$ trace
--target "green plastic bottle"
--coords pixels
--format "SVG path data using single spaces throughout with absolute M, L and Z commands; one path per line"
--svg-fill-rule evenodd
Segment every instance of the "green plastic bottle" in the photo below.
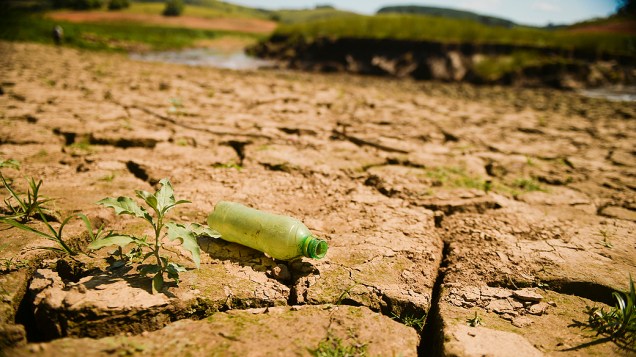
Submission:
M 327 242 L 314 236 L 304 224 L 298 220 L 287 216 L 273 214 L 253 209 L 237 203 L 223 201 L 219 201 L 216 205 L 213 212 L 209 215 L 207 221 L 209 226 L 220 233 L 222 239 L 244 245 L 268 254 L 273 258 L 281 260 L 289 260 L 302 256 L 318 259 L 325 257 L 328 247 Z

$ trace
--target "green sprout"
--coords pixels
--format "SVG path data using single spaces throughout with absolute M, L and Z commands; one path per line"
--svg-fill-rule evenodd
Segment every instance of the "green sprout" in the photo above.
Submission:
M 413 328 L 419 332 L 423 330 L 425 322 L 426 316 L 426 314 L 420 317 L 416 317 L 415 315 L 408 315 L 408 314 L 401 317 L 398 315 L 394 313 L 392 313 L 392 318 L 401 322 L 405 325 Z
M 481 317 L 479 316 L 478 315 L 477 311 L 475 311 L 474 317 L 470 318 L 467 319 L 467 323 L 472 327 L 476 327 L 480 325 L 483 325 L 483 321 Z
M 19 161 L 12 159 L 8 159 L 6 160 L 0 159 L 0 168 L 11 168 L 18 169 L 20 168 L 20 164 Z
M 156 293 L 162 290 L 164 283 L 164 273 L 178 284 L 179 280 L 179 273 L 186 271 L 185 267 L 177 263 L 170 261 L 168 257 L 162 255 L 161 250 L 163 246 L 161 242 L 165 230 L 170 241 L 179 240 L 183 248 L 190 252 L 197 269 L 200 265 L 200 249 L 197 242 L 197 236 L 205 235 L 219 237 L 218 233 L 198 224 L 192 224 L 188 227 L 183 225 L 165 221 L 167 212 L 178 205 L 190 202 L 183 200 L 175 201 L 173 187 L 168 179 L 160 180 L 161 187 L 154 194 L 139 190 L 135 191 L 137 196 L 143 200 L 154 213 L 154 218 L 145 207 L 141 207 L 130 197 L 107 198 L 100 200 L 98 204 L 115 209 L 116 215 L 131 215 L 147 221 L 152 227 L 154 234 L 154 240 L 148 242 L 146 237 L 139 237 L 123 234 L 112 234 L 100 239 L 96 239 L 88 245 L 89 249 L 96 250 L 108 246 L 115 245 L 122 249 L 130 244 L 135 245 L 127 255 L 130 261 L 140 257 L 142 263 L 153 256 L 156 264 L 146 264 L 141 266 L 140 275 L 152 274 L 152 292 Z
M 337 337 L 329 336 L 321 341 L 316 349 L 310 351 L 311 355 L 317 357 L 361 357 L 367 355 L 367 344 L 357 344 L 345 345 L 341 339 Z
M 607 339 L 612 341 L 620 347 L 630 351 L 636 351 L 636 291 L 632 277 L 630 274 L 629 292 L 625 293 L 613 292 L 612 295 L 616 301 L 616 305 L 608 310 L 602 308 L 586 306 L 586 312 L 589 321 L 585 322 L 576 321 L 570 326 L 590 329 L 596 332 L 596 336 L 603 336 Z
M 19 219 L 22 223 L 26 223 L 39 212 L 42 217 L 42 211 L 47 209 L 42 205 L 50 201 L 52 199 L 41 199 L 39 193 L 40 188 L 42 184 L 42 180 L 38 180 L 37 184 L 33 178 L 28 179 L 29 188 L 25 194 L 21 194 L 16 192 L 6 178 L 0 173 L 0 179 L 5 189 L 9 192 L 10 196 L 3 200 L 10 215 L 3 218 Z
M 610 242 L 610 238 L 614 235 L 607 229 L 599 229 L 596 235 L 602 238 L 603 240 L 600 244 L 607 248 L 611 249 L 614 245 Z

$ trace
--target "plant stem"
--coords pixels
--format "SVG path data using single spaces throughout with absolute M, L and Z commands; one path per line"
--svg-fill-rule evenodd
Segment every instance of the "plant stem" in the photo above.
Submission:
M 162 218 L 159 214 L 157 220 L 157 225 L 153 228 L 155 228 L 155 244 L 154 253 L 157 260 L 157 263 L 160 268 L 162 273 L 164 271 L 164 267 L 159 253 L 160 245 L 160 238 L 161 230 L 163 226 Z

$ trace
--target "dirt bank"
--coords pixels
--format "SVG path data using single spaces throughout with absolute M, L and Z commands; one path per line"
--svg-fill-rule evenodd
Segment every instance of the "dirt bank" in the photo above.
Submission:
M 384 39 L 336 38 L 318 38 L 307 41 L 301 37 L 274 36 L 250 48 L 251 53 L 260 57 L 279 60 L 281 67 L 323 72 L 341 72 L 453 82 L 467 82 L 477 84 L 499 84 L 534 87 L 545 86 L 556 88 L 570 88 L 593 87 L 614 84 L 636 84 L 636 69 L 633 56 L 612 56 L 591 51 L 501 44 L 442 43 L 438 42 Z
M 178 285 L 170 281 L 160 294 L 151 295 L 149 278 L 140 278 L 135 267 L 109 267 L 107 248 L 92 257 L 81 257 L 82 265 L 33 248 L 52 244 L 43 238 L 1 225 L 0 340 L 5 355 L 144 354 L 158 356 L 168 351 L 185 355 L 304 355 L 338 349 L 366 355 L 511 355 L 608 355 L 621 353 L 612 342 L 590 344 L 595 333 L 571 327 L 573 320 L 586 321 L 585 306 L 607 306 L 614 290 L 626 290 L 630 272 L 635 277 L 636 187 L 636 107 L 554 90 L 469 85 L 275 71 L 243 72 L 131 61 L 121 54 L 103 54 L 40 45 L 2 42 L 0 46 L 0 158 L 20 160 L 21 169 L 3 168 L 2 173 L 25 191 L 25 176 L 43 179 L 42 194 L 55 199 L 48 207 L 62 216 L 81 210 L 97 225 L 141 236 L 153 233 L 130 216 L 119 217 L 94 203 L 103 197 L 133 196 L 136 189 L 152 191 L 162 177 L 171 178 L 177 198 L 193 202 L 171 211 L 170 220 L 203 223 L 218 200 L 229 200 L 299 218 L 317 235 L 329 241 L 329 252 L 323 260 L 276 261 L 259 252 L 215 239 L 201 239 L 201 267 L 197 270 L 186 252 L 165 239 L 170 258 L 187 266 Z M 74 220 L 64 229 L 69 239 L 84 248 L 87 240 L 81 221 Z M 467 326 L 479 316 L 481 327 Z

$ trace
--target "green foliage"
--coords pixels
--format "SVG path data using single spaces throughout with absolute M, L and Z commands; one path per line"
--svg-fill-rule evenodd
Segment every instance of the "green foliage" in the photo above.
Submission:
M 63 228 L 69 223 L 72 218 L 80 218 L 84 223 L 91 240 L 100 239 L 104 231 L 101 226 L 96 233 L 94 233 L 90 222 L 84 214 L 74 214 L 64 219 L 57 230 L 49 223 L 46 217 L 38 207 L 36 210 L 46 227 L 46 230 L 39 230 L 26 225 L 11 218 L 6 217 L 0 218 L 0 221 L 4 222 L 14 227 L 43 237 L 56 243 L 58 247 L 36 247 L 36 249 L 48 250 L 72 256 L 76 256 L 78 252 L 72 248 L 64 239 L 63 234 Z
M 513 184 L 514 187 L 521 189 L 527 192 L 540 191 L 546 192 L 544 191 L 546 191 L 539 182 L 531 178 L 519 178 L 514 181 Z
M 18 169 L 20 168 L 20 164 L 19 161 L 13 159 L 9 159 L 5 160 L 4 159 L 0 159 L 0 168 L 11 168 Z
M 377 14 L 386 13 L 418 14 L 423 15 L 437 16 L 463 20 L 471 20 L 476 21 L 485 25 L 511 27 L 517 25 L 513 22 L 505 19 L 489 16 L 480 15 L 469 11 L 455 10 L 455 9 L 424 6 L 409 5 L 411 6 L 390 6 L 384 7 L 378 10 Z
M 522 27 L 507 28 L 495 26 L 487 26 L 471 20 L 462 20 L 420 15 L 382 14 L 373 16 L 354 15 L 295 24 L 287 24 L 279 26 L 274 34 L 294 38 L 312 39 L 318 37 L 339 38 L 337 37 L 437 41 L 447 43 L 506 44 L 540 47 L 555 47 L 567 50 L 582 49 L 592 51 L 598 54 L 607 53 L 630 55 L 636 55 L 636 36 L 619 34 L 585 33 L 569 32 L 565 30 L 551 31 L 536 28 Z
M 616 301 L 616 305 L 607 311 L 603 308 L 593 307 L 586 306 L 586 313 L 589 317 L 587 322 L 574 321 L 571 326 L 590 329 L 596 332 L 596 336 L 603 336 L 613 341 L 620 347 L 633 352 L 636 351 L 636 291 L 632 277 L 630 274 L 629 288 L 629 292 L 625 293 L 613 292 L 612 295 Z
M 474 177 L 468 174 L 463 168 L 457 167 L 435 167 L 426 171 L 425 175 L 432 180 L 433 186 L 446 186 L 452 188 L 472 188 L 486 191 L 490 189 L 490 183 L 480 178 Z
M 69 8 L 77 10 L 85 10 L 96 9 L 101 8 L 103 4 L 102 0 L 53 0 L 52 4 L 54 8 Z
M 9 192 L 10 196 L 4 199 L 4 202 L 9 215 L 3 218 L 19 219 L 23 223 L 28 221 L 39 212 L 42 216 L 42 210 L 47 210 L 43 205 L 47 202 L 51 201 L 51 199 L 41 199 L 39 192 L 42 183 L 42 179 L 36 183 L 33 178 L 27 179 L 29 186 L 26 193 L 22 194 L 15 191 L 15 190 L 3 175 L 0 172 L 0 179 L 4 188 Z
M 566 59 L 544 56 L 535 51 L 516 51 L 511 54 L 503 56 L 492 56 L 486 57 L 476 63 L 474 67 L 474 72 L 482 78 L 489 80 L 498 80 L 506 74 L 517 72 L 527 67 L 544 65 L 549 64 L 567 64 Z
M 330 19 L 342 18 L 354 16 L 355 14 L 351 12 L 334 9 L 333 7 L 316 7 L 315 9 L 285 10 L 278 10 L 272 13 L 270 17 L 272 20 L 281 22 L 285 24 L 294 24 L 303 23 L 311 21 Z
M 95 23 L 76 23 L 52 20 L 38 13 L 23 13 L 12 11 L 0 12 L 0 39 L 10 41 L 52 43 L 51 30 L 56 24 L 64 28 L 64 45 L 74 47 L 91 50 L 128 51 L 138 48 L 157 50 L 166 50 L 190 47 L 197 41 L 216 38 L 223 35 L 237 34 L 238 32 L 180 28 L 127 22 Z M 255 37 L 255 35 L 241 33 L 241 36 Z
M 165 4 L 165 8 L 163 12 L 164 17 L 165 16 L 180 16 L 182 13 L 184 9 L 184 5 L 183 0 L 166 0 Z
M 425 322 L 426 316 L 426 314 L 420 317 L 414 316 L 416 315 L 408 315 L 408 314 L 401 317 L 400 316 L 393 313 L 393 314 L 392 318 L 399 321 L 405 325 L 409 327 L 413 327 L 415 329 L 419 332 L 423 330 Z
M 138 198 L 142 199 L 154 214 L 150 213 L 147 209 L 138 205 L 136 201 L 129 197 L 105 198 L 99 201 L 98 204 L 114 209 L 117 215 L 130 215 L 142 219 L 150 224 L 154 232 L 154 242 L 147 242 L 146 237 L 141 238 L 124 234 L 111 234 L 101 239 L 96 239 L 88 245 L 89 249 L 96 250 L 108 246 L 117 246 L 122 257 L 121 249 L 131 244 L 134 246 L 126 256 L 129 262 L 139 258 L 141 263 L 152 257 L 156 260 L 156 264 L 148 264 L 140 266 L 140 274 L 145 275 L 152 274 L 152 292 L 156 293 L 162 290 L 164 283 L 164 273 L 179 284 L 179 273 L 185 271 L 185 267 L 170 261 L 168 257 L 161 255 L 162 243 L 162 237 L 166 236 L 171 241 L 179 240 L 182 247 L 191 253 L 192 259 L 198 269 L 200 265 L 200 249 L 197 242 L 197 236 L 205 235 L 218 237 L 218 233 L 198 224 L 192 224 L 188 227 L 183 225 L 165 221 L 166 215 L 171 209 L 181 204 L 189 203 L 189 201 L 175 199 L 172 185 L 168 179 L 160 180 L 161 187 L 154 194 L 139 190 L 135 191 Z
M 29 261 L 27 260 L 16 259 L 14 256 L 9 258 L 0 258 L 0 273 L 4 273 L 30 266 L 29 265 Z M 2 244 L 0 247 L 0 253 L 9 245 L 7 244 Z
M 111 10 L 119 10 L 130 7 L 130 1 L 128 0 L 110 0 L 108 4 L 108 9 Z
M 469 318 L 465 321 L 467 322 L 469 326 L 474 327 L 481 325 L 483 325 L 482 317 L 478 316 L 478 314 L 476 310 L 474 316 L 475 317 Z
M 321 341 L 316 349 L 310 351 L 311 355 L 317 357 L 356 357 L 367 356 L 367 345 L 355 343 L 356 344 L 345 345 L 341 339 L 330 335 Z

